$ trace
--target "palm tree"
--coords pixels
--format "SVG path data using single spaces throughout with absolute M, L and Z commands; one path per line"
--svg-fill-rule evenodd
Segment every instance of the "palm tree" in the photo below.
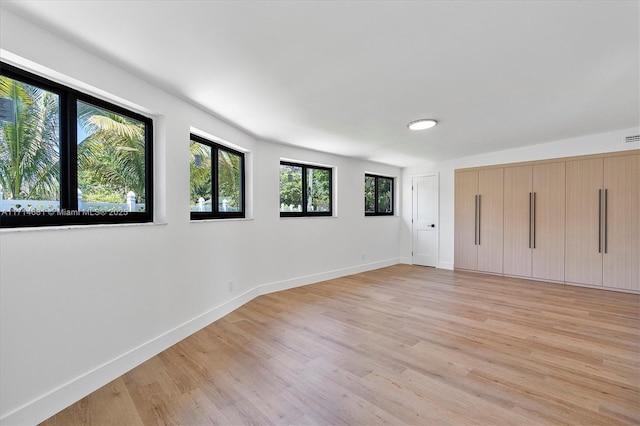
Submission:
M 211 169 L 212 165 L 211 160 L 211 148 L 206 145 L 192 141 L 190 145 L 190 196 L 192 204 L 198 204 L 199 198 L 210 199 L 212 195 Z
M 242 177 L 240 156 L 223 150 L 218 150 L 218 176 L 219 196 L 229 198 L 229 206 L 236 209 L 242 208 L 240 207 L 241 202 L 240 197 L 241 191 L 240 187 L 242 183 Z
M 131 190 L 136 194 L 139 202 L 144 202 L 145 196 L 145 127 L 143 123 L 83 102 L 78 102 L 77 106 L 78 114 L 78 122 L 85 137 L 78 145 L 78 177 L 80 186 L 93 191 L 92 195 L 95 199 L 100 193 L 102 198 L 114 197 L 119 200 L 97 200 L 93 201 L 123 201 L 124 195 Z M 88 193 L 83 189 L 84 195 Z
M 60 107 L 59 95 L 29 84 L 0 75 L 0 97 L 4 98 L 9 106 L 11 118 L 7 121 L 0 121 L 0 189 L 9 199 L 58 200 L 60 195 L 60 141 L 59 137 Z M 138 197 L 138 202 L 145 202 L 145 127 L 143 123 L 83 102 L 77 102 L 78 135 L 86 136 L 78 143 L 78 179 L 86 200 L 123 202 L 128 191 L 133 191 Z
M 219 148 L 214 149 L 208 145 L 202 143 L 191 141 L 190 148 L 190 196 L 192 204 L 197 204 L 199 198 L 212 199 L 212 202 L 218 202 L 219 198 L 224 197 L 228 202 L 228 207 L 237 210 L 242 207 L 240 198 L 242 181 L 241 160 L 241 156 L 223 149 Z M 212 183 L 212 155 L 215 156 L 217 151 L 217 176 L 218 194 L 212 195 L 213 190 Z
M 8 100 L 12 110 L 13 121 L 0 121 L 0 186 L 9 198 L 57 200 L 60 192 L 59 175 L 59 101 L 58 95 L 28 84 L 20 82 L 4 76 L 0 76 L 0 96 Z

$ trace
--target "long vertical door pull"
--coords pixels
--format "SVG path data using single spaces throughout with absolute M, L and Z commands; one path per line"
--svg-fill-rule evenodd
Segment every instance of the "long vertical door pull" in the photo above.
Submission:
M 532 192 L 529 192 L 529 226 L 528 230 L 529 242 L 528 247 L 532 249 Z
M 599 189 L 598 200 L 598 253 L 602 253 L 602 189 Z
M 604 188 L 604 243 L 604 253 L 606 254 L 608 251 L 608 197 L 608 190 Z
M 481 195 L 478 195 L 478 245 L 481 245 Z
M 536 246 L 536 192 L 533 192 L 533 238 L 532 236 L 533 242 L 533 247 L 535 250 Z
M 478 232 L 478 195 L 475 195 L 474 206 L 474 245 L 478 244 L 477 238 Z

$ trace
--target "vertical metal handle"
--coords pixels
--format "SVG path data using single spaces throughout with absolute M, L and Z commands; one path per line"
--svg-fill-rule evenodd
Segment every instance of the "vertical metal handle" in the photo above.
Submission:
M 536 246 L 536 204 L 537 206 L 536 197 L 536 192 L 533 192 L 533 238 L 532 236 L 533 242 L 533 247 L 535 250 Z
M 604 191 L 604 247 L 604 254 L 608 253 L 608 191 L 606 188 Z
M 529 230 L 528 228 L 529 234 L 528 233 L 529 238 L 529 242 L 528 247 L 531 248 L 532 246 L 532 192 L 530 192 L 529 195 Z
M 481 195 L 478 195 L 478 245 L 481 245 Z
M 602 251 L 602 189 L 599 189 L 598 200 L 598 252 L 601 253 Z
M 478 232 L 478 195 L 475 195 L 474 203 L 474 245 L 478 244 L 477 238 Z

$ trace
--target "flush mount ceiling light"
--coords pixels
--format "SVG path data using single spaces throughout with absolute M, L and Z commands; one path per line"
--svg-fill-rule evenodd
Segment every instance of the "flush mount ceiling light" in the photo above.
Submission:
M 407 126 L 408 128 L 412 130 L 421 130 L 428 129 L 434 127 L 437 123 L 437 121 L 433 119 L 419 119 L 421 120 L 417 120 L 410 122 Z

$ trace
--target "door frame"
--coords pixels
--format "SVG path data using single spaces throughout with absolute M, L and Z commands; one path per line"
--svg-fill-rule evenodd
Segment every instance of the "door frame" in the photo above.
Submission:
M 435 264 L 435 268 L 439 268 L 439 254 L 440 226 L 440 211 L 439 207 L 440 203 L 439 192 L 440 185 L 439 172 L 434 172 L 430 173 L 427 173 L 411 176 L 411 235 L 410 239 L 411 243 L 411 264 L 414 265 L 414 231 L 415 199 L 414 187 L 415 185 L 415 180 L 419 178 L 431 177 L 435 177 L 436 181 L 436 192 L 435 196 L 436 202 L 436 241 L 435 248 L 436 252 L 435 257 L 436 261 Z

